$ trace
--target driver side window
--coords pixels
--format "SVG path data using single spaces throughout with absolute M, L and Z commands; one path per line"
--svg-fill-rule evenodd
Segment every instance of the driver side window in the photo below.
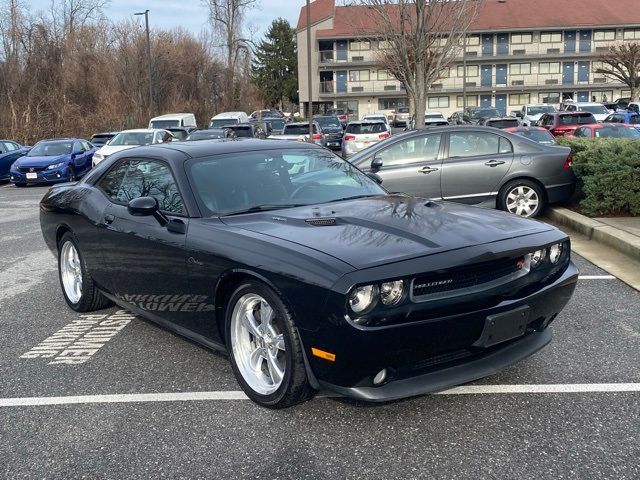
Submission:
M 424 136 L 416 137 L 396 143 L 378 153 L 377 157 L 381 158 L 384 167 L 393 166 L 397 166 L 421 162 L 437 160 L 440 149 L 441 134 L 433 134 Z

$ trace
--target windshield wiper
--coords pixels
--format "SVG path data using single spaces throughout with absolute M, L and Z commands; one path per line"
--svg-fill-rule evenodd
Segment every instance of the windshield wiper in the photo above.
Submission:
M 332 203 L 336 202 L 349 200 L 363 198 L 376 196 L 380 196 L 382 194 L 360 194 L 362 195 L 349 196 L 331 200 L 324 203 Z
M 233 211 L 220 216 L 224 217 L 249 213 L 253 213 L 274 210 L 304 206 L 307 204 L 263 204 L 250 207 L 245 209 Z

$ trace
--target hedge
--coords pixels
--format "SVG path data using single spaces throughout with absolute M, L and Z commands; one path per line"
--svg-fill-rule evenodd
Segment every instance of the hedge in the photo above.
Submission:
M 623 215 L 640 215 L 640 141 L 632 139 L 598 139 L 560 138 L 557 143 L 571 147 L 573 155 L 573 169 L 578 179 L 577 186 L 581 212 L 590 216 Z

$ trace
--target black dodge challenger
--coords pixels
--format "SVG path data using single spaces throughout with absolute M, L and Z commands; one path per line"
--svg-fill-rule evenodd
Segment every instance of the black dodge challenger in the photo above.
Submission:
M 41 201 L 41 226 L 47 245 L 57 255 L 62 292 L 68 305 L 76 311 L 92 311 L 114 303 L 206 346 L 228 352 L 238 382 L 249 397 L 264 407 L 281 408 L 307 400 L 317 389 L 327 389 L 362 400 L 384 401 L 440 390 L 489 375 L 538 351 L 553 338 L 549 326 L 573 294 L 578 272 L 570 260 L 570 239 L 555 227 L 501 212 L 385 192 L 374 174 L 366 175 L 325 148 L 295 142 L 250 140 L 222 140 L 149 146 L 127 150 L 110 157 L 78 182 L 54 186 Z

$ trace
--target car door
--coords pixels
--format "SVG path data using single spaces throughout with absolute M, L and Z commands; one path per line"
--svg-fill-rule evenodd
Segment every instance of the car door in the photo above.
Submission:
M 17 144 L 8 141 L 4 141 L 0 143 L 0 179 L 4 179 L 4 178 L 9 176 L 9 171 L 12 164 L 20 157 L 24 155 L 26 151 L 22 149 Z
M 80 141 L 74 141 L 72 151 L 72 162 L 74 170 L 77 176 L 82 176 L 83 172 L 84 172 L 90 168 L 90 161 L 84 148 Z
M 507 138 L 497 134 L 471 130 L 471 131 L 449 132 L 445 158 L 442 164 L 442 176 L 441 180 L 442 196 L 445 200 L 451 200 L 467 204 L 478 204 L 489 200 L 496 192 L 502 180 L 508 171 L 513 161 L 513 146 Z
M 103 212 L 101 245 L 102 249 L 103 269 L 107 272 L 105 280 L 108 289 L 119 298 L 163 320 L 172 322 L 192 330 L 196 323 L 193 319 L 188 275 L 187 260 L 184 249 L 189 220 L 183 204 L 182 197 L 168 164 L 158 159 L 139 159 L 131 158 L 115 163 L 96 185 L 110 200 Z M 163 226 L 154 216 L 133 216 L 126 207 L 131 199 L 148 196 L 156 198 L 161 211 L 171 223 Z
M 359 167 L 377 174 L 383 179 L 383 187 L 392 192 L 401 192 L 414 196 L 433 198 L 441 198 L 440 183 L 442 156 L 442 134 L 437 133 L 416 136 L 396 142 L 368 157 Z M 374 158 L 382 160 L 381 168 L 371 169 L 371 163 Z

